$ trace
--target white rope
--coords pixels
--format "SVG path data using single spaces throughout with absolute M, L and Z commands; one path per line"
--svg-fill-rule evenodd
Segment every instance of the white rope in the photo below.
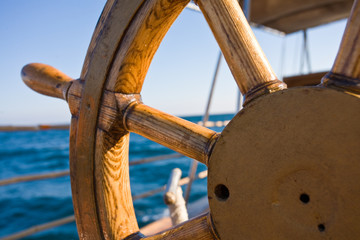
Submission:
M 186 208 L 186 204 L 182 194 L 183 194 L 181 187 L 178 187 L 176 193 L 176 200 L 174 204 L 169 204 L 168 207 L 170 212 L 170 216 L 172 221 L 173 226 L 179 224 L 188 220 L 188 213 Z

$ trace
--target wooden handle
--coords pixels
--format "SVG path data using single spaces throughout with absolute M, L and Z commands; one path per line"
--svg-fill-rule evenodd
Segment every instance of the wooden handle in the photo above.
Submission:
M 37 92 L 46 95 L 62 99 L 67 100 L 66 98 L 67 92 L 70 86 L 73 79 L 56 69 L 48 65 L 39 63 L 32 63 L 23 67 L 21 72 L 21 76 L 25 84 L 32 89 Z
M 359 30 L 360 22 L 360 5 L 358 0 L 355 0 L 353 6 L 352 11 L 348 20 L 347 24 L 337 56 L 331 71 L 323 77 L 322 82 L 324 86 L 339 88 L 352 92 L 358 95 L 360 94 L 360 28 Z
M 271 85 L 277 84 L 282 89 L 287 86 L 278 80 L 259 45 L 241 9 L 237 0 L 198 0 L 197 2 L 215 36 L 233 75 L 242 93 L 248 95 L 253 90 L 263 92 L 263 87 L 267 88 Z

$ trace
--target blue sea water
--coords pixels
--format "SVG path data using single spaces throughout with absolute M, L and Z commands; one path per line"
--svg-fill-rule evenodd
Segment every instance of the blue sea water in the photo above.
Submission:
M 32 226 L 56 220 L 73 214 L 70 183 L 69 176 L 58 178 L 0 186 L 0 238 L 5 236 L 28 228 Z M 48 130 L 46 131 L 34 131 L 0 132 L 0 180 L 19 176 L 65 170 L 69 170 L 69 130 Z M 134 195 L 165 185 L 172 169 L 178 167 L 183 171 L 183 177 L 188 175 L 191 159 L 184 157 L 151 163 L 130 167 L 130 178 L 132 193 Z M 138 222 L 141 227 L 168 214 L 167 208 L 163 201 L 163 192 L 147 198 L 134 201 L 134 206 Z M 173 153 L 173 151 L 138 135 L 131 133 L 130 142 L 130 161 L 156 156 Z M 25 239 L 78 239 L 75 222 L 44 231 L 28 237 Z M 192 188 L 190 202 L 207 195 L 206 179 L 195 181 Z M 209 121 L 230 120 L 234 115 L 228 114 L 211 116 Z M 201 120 L 200 116 L 185 118 L 190 121 L 197 122 Z M 200 164 L 198 172 L 207 169 L 204 165 Z M 213 130 L 220 132 L 222 128 L 214 127 Z

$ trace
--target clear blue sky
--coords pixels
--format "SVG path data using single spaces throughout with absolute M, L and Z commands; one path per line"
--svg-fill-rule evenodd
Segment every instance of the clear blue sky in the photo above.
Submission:
M 61 0 L 57 1 L 41 0 L 32 1 L 26 0 L 0 0 L 0 80 L 1 86 L 0 103 L 0 125 L 23 125 L 65 123 L 69 123 L 70 115 L 67 104 L 63 101 L 38 94 L 26 87 L 21 80 L 20 73 L 22 66 L 31 62 L 39 62 L 51 65 L 72 77 L 78 78 L 93 30 L 106 0 Z M 219 49 L 213 36 L 201 14 L 190 10 L 185 10 L 173 25 L 156 54 L 145 82 L 142 94 L 145 104 L 149 105 L 172 114 L 183 116 L 188 115 L 203 114 L 208 96 L 211 81 Z M 302 37 L 300 33 L 291 34 L 285 37 L 266 32 L 255 30 L 255 34 L 276 73 L 281 76 L 281 68 L 280 63 L 282 48 L 285 41 L 285 63 L 283 67 L 284 76 L 298 73 Z M 335 57 L 346 22 L 342 20 L 325 26 L 312 29 L 308 31 L 312 69 L 315 72 L 329 69 Z M 235 111 L 235 101 L 237 93 L 237 87 L 224 61 L 221 66 L 219 78 L 215 91 L 214 102 L 211 108 L 211 113 L 227 113 Z

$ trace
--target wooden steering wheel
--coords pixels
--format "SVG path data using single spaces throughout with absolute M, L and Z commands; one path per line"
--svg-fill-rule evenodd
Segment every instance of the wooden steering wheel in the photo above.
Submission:
M 320 239 L 359 239 L 360 203 L 360 126 L 360 99 L 360 66 L 360 6 L 356 0 L 336 61 L 331 71 L 326 75 L 321 86 L 286 89 L 286 85 L 277 79 L 254 37 L 250 28 L 236 0 L 198 0 L 197 3 L 205 16 L 221 48 L 238 86 L 245 97 L 245 107 L 234 118 L 221 134 L 146 106 L 141 102 L 140 93 L 145 76 L 152 59 L 162 39 L 173 22 L 190 0 L 108 0 L 97 25 L 91 41 L 80 78 L 73 80 L 57 70 L 44 64 L 29 64 L 22 69 L 22 76 L 25 83 L 38 92 L 67 100 L 72 114 L 70 137 L 70 166 L 73 201 L 78 231 L 80 239 Z M 129 132 L 135 132 L 207 165 L 209 169 L 208 190 L 210 213 L 195 218 L 157 235 L 146 237 L 140 233 L 134 212 L 129 181 L 128 156 Z

